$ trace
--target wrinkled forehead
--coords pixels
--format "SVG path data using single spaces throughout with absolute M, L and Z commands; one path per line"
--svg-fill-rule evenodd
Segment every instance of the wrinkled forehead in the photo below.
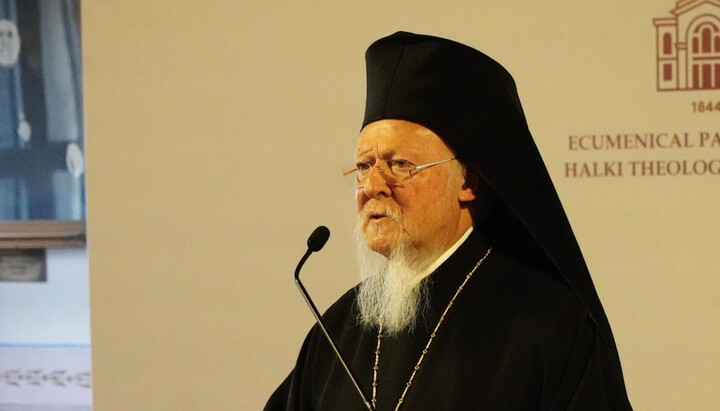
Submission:
M 423 158 L 428 157 L 432 159 L 438 155 L 453 155 L 452 151 L 442 139 L 431 130 L 419 124 L 405 120 L 385 119 L 367 124 L 361 131 L 358 138 L 357 156 L 373 154 L 383 156 L 402 155 L 407 156 L 412 155 Z

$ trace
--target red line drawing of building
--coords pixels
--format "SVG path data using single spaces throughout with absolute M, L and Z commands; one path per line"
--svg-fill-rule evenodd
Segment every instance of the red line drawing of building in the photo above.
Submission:
M 720 0 L 679 0 L 670 12 L 674 17 L 653 18 L 653 23 L 656 28 L 657 52 L 657 91 L 720 90 Z

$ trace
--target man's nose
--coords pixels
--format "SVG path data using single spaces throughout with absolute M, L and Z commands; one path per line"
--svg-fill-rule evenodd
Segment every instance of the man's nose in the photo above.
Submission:
M 369 172 L 365 181 L 361 185 L 365 195 L 371 198 L 374 198 L 380 195 L 390 196 L 392 192 L 388 180 L 388 176 L 382 169 L 375 165 Z

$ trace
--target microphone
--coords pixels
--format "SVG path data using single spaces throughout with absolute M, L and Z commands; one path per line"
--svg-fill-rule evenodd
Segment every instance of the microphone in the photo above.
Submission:
M 321 250 L 329 238 L 330 232 L 328 228 L 324 226 L 319 226 L 312 232 L 307 241 L 307 245 L 309 250 L 313 252 L 317 252 Z
M 329 238 L 330 234 L 329 229 L 324 226 L 319 226 L 312 232 L 307 241 L 308 249 L 297 265 L 294 276 L 295 282 L 297 286 L 316 319 L 319 326 L 323 332 L 358 393 L 367 409 L 372 411 L 373 408 L 360 387 L 355 376 L 348 366 L 337 345 L 334 339 L 329 332 L 320 314 L 299 278 L 300 271 L 305 262 L 312 253 L 321 250 Z

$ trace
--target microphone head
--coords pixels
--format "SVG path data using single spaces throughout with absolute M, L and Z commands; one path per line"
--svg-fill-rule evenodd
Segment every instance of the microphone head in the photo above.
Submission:
M 330 235 L 330 232 L 328 228 L 324 226 L 318 226 L 312 233 L 308 238 L 307 243 L 308 249 L 314 252 L 320 251 L 323 247 L 327 241 Z

